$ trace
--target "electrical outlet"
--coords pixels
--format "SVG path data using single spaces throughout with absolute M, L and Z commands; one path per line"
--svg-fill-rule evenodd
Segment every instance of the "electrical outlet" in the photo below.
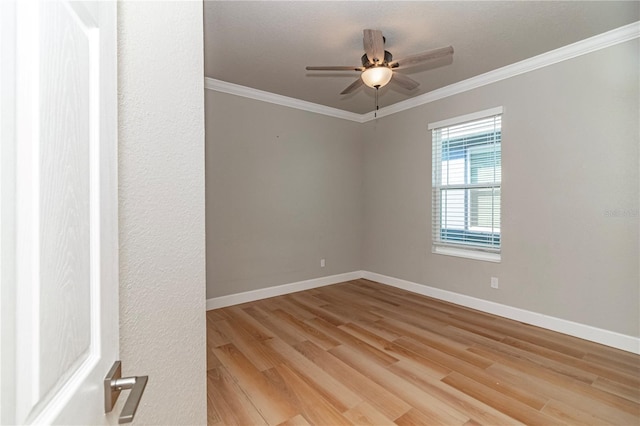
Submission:
M 491 277 L 491 281 L 490 282 L 491 288 L 498 289 L 499 287 L 499 282 L 497 277 Z
M 320 265 L 323 269 L 325 266 L 325 259 L 321 259 L 320 261 Z

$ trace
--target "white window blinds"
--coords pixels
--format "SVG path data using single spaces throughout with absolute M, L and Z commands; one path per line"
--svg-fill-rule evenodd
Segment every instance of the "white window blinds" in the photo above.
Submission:
M 432 225 L 434 250 L 440 246 L 499 253 L 501 240 L 500 235 L 501 211 L 500 201 L 501 189 L 501 128 L 502 108 L 497 108 L 488 111 L 431 124 L 433 149 L 432 202 Z

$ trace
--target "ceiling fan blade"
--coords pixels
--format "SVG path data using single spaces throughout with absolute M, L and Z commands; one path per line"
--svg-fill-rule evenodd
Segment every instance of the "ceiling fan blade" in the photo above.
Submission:
M 413 90 L 419 86 L 418 82 L 403 74 L 397 72 L 393 72 L 392 79 L 393 81 L 403 88 L 409 90 Z
M 358 88 L 363 84 L 363 82 L 361 78 L 359 78 L 355 81 L 340 93 L 341 95 L 348 94 L 352 92 Z
M 308 66 L 307 65 L 306 70 L 313 71 L 363 71 L 365 67 L 353 66 Z
M 413 55 L 397 60 L 393 61 L 389 64 L 392 68 L 396 68 L 412 66 L 422 62 L 443 57 L 454 53 L 453 46 L 444 47 L 435 49 Z
M 365 52 L 370 63 L 373 64 L 380 63 L 384 62 L 384 40 L 381 31 L 377 30 L 365 29 L 364 34 L 363 43 Z

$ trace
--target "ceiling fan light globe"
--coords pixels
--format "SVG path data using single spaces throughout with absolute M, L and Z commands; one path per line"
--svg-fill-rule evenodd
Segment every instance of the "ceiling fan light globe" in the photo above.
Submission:
M 390 68 L 383 66 L 377 66 L 366 69 L 362 72 L 361 77 L 365 85 L 372 88 L 380 88 L 388 84 L 392 77 L 393 72 Z

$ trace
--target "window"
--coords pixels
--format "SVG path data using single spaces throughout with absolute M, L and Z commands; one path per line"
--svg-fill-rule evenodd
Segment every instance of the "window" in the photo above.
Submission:
M 500 231 L 501 217 L 501 126 L 502 108 L 493 109 L 431 124 L 433 149 L 432 208 L 433 248 L 434 253 L 455 255 L 483 260 L 500 261 L 501 237 Z

